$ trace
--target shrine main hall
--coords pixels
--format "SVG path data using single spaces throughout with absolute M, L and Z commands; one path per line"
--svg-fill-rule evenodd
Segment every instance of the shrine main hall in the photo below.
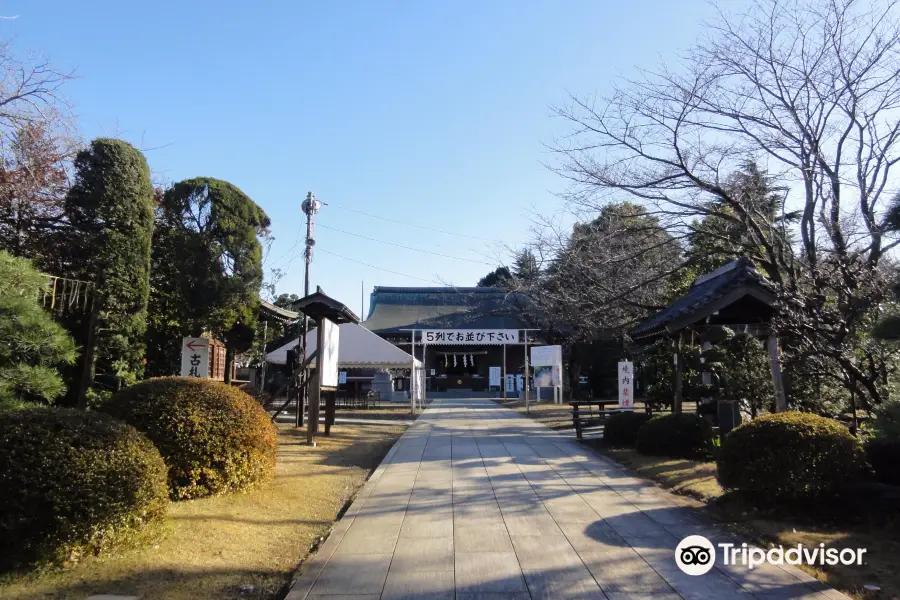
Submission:
M 522 318 L 521 298 L 498 288 L 474 287 L 386 287 L 376 286 L 370 296 L 368 317 L 360 324 L 377 335 L 410 353 L 423 362 L 426 392 L 489 393 L 502 394 L 502 386 L 514 394 L 521 388 L 525 365 L 525 338 L 527 326 Z M 409 390 L 409 375 L 395 378 L 395 390 Z M 528 331 L 528 346 L 542 343 Z M 495 367 L 495 385 L 491 386 L 491 367 Z M 496 376 L 498 366 L 501 376 L 498 384 Z

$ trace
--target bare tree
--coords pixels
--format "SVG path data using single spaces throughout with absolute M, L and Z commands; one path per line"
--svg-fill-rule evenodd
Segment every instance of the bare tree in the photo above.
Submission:
M 15 55 L 9 42 L 0 42 L 0 247 L 16 255 L 37 260 L 41 268 L 57 273 L 66 273 L 66 252 L 59 250 L 66 224 L 63 217 L 64 197 L 70 183 L 71 161 L 77 149 L 71 112 L 67 101 L 61 94 L 61 88 L 73 75 L 54 68 L 45 59 L 32 56 L 23 59 Z
M 638 79 L 621 82 L 608 97 L 598 99 L 574 98 L 557 112 L 574 125 L 573 135 L 554 146 L 562 158 L 558 171 L 572 182 L 571 201 L 597 210 L 611 194 L 636 197 L 676 237 L 690 233 L 693 222 L 712 215 L 747 230 L 744 252 L 756 260 L 779 289 L 782 318 L 775 324 L 796 357 L 825 356 L 840 367 L 833 377 L 849 384 L 863 399 L 882 402 L 889 373 L 886 351 L 865 334 L 886 295 L 880 262 L 898 240 L 887 238 L 880 222 L 883 201 L 897 189 L 892 170 L 898 159 L 900 124 L 900 22 L 896 0 L 885 3 L 854 0 L 758 0 L 745 15 L 721 13 L 677 67 L 643 72 Z M 799 210 L 799 241 L 795 244 L 773 244 L 768 220 L 727 185 L 729 176 L 749 161 L 759 162 L 780 185 L 789 189 L 786 205 Z

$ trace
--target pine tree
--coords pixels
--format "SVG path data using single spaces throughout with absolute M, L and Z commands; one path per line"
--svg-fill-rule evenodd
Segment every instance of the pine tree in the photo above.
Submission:
M 75 357 L 75 345 L 63 327 L 56 323 L 38 302 L 42 291 L 46 291 L 47 277 L 36 270 L 28 260 L 14 257 L 4 251 L 0 251 L 0 406 L 9 405 L 17 401 L 39 400 L 45 402 L 52 402 L 64 393 L 66 387 L 56 369 L 57 365 L 73 363 Z

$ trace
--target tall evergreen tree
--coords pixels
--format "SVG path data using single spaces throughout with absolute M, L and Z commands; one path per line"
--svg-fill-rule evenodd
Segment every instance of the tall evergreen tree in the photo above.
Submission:
M 226 375 L 228 379 L 235 353 L 242 352 L 252 344 L 259 303 L 259 293 L 263 278 L 262 248 L 258 238 L 267 232 L 270 220 L 263 210 L 236 186 L 215 178 L 201 177 L 179 182 L 165 192 L 157 219 L 157 231 L 153 254 L 153 319 L 148 338 L 166 344 L 183 336 L 195 336 L 207 331 L 226 342 Z M 177 368 L 177 349 L 173 349 L 151 366 L 151 372 L 162 375 Z
M 149 289 L 150 255 L 153 224 L 153 192 L 148 164 L 142 153 L 124 141 L 99 137 L 75 157 L 75 181 L 66 198 L 66 214 L 76 234 L 72 244 L 73 264 L 80 265 L 80 278 L 95 282 L 98 317 L 96 362 L 98 370 L 132 380 L 142 375 L 144 356 L 144 337 Z

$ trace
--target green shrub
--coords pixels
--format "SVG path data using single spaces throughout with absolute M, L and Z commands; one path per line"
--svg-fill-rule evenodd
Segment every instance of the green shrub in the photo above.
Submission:
M 691 413 L 680 413 L 653 417 L 638 430 L 636 441 L 636 448 L 642 454 L 683 458 L 702 458 L 708 455 L 711 449 L 713 433 L 711 425 L 699 415 Z
M 606 443 L 616 446 L 634 446 L 638 430 L 651 418 L 647 413 L 630 411 L 624 411 L 613 414 L 607 422 L 604 428 L 603 438 Z
M 874 470 L 875 477 L 879 482 L 900 486 L 900 438 L 876 438 L 868 442 L 865 447 L 868 462 Z
M 147 380 L 117 392 L 102 410 L 133 425 L 148 436 L 160 451 L 167 465 L 170 495 L 174 500 L 194 498 L 240 490 L 270 479 L 274 474 L 277 434 L 270 417 L 258 402 L 238 389 L 216 381 L 179 377 L 168 377 Z
M 72 410 L 39 407 L 0 412 L 0 570 L 35 564 L 68 563 L 84 555 L 105 553 L 116 548 L 136 545 L 156 530 L 155 525 L 164 519 L 168 505 L 165 465 L 159 453 L 149 440 L 133 428 L 105 415 Z
M 724 438 L 718 458 L 718 479 L 724 488 L 743 492 L 763 503 L 779 500 L 798 501 L 813 500 L 838 491 L 840 487 L 861 481 L 866 472 L 863 452 L 858 442 L 843 425 L 834 420 L 807 413 L 785 412 L 763 416 L 743 424 L 733 430 Z

